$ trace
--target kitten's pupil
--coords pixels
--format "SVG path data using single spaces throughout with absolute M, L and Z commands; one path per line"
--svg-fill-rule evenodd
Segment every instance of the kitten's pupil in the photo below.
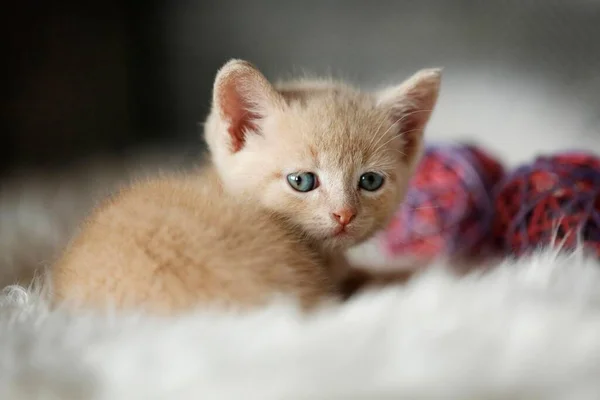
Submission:
M 292 173 L 287 176 L 287 180 L 291 187 L 295 190 L 301 192 L 308 192 L 314 190 L 318 186 L 318 182 L 315 174 L 308 172 L 304 172 L 302 173 Z
M 374 172 L 368 172 L 360 176 L 359 183 L 359 188 L 369 191 L 375 191 L 379 189 L 383 185 L 384 181 L 383 176 Z

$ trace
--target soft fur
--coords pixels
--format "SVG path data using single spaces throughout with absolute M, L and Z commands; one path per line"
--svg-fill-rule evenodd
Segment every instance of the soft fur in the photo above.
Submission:
M 18 281 L 26 285 L 35 272 L 52 264 L 63 250 L 68 241 L 82 221 L 97 204 L 113 191 L 133 179 L 139 179 L 148 175 L 156 175 L 158 171 L 169 171 L 189 168 L 194 163 L 186 159 L 184 148 L 178 147 L 167 150 L 142 149 L 126 157 L 101 157 L 84 161 L 60 170 L 20 170 L 9 176 L 3 177 L 0 192 L 0 286 L 5 286 Z
M 71 306 L 100 307 L 112 304 L 119 308 L 142 308 L 157 313 L 173 312 L 203 304 L 217 304 L 228 307 L 242 308 L 261 305 L 280 293 L 293 294 L 306 308 L 337 297 L 334 283 L 323 266 L 324 261 L 309 243 L 276 216 L 249 202 L 224 195 L 218 178 L 211 168 L 192 174 L 171 174 L 135 184 L 121 191 L 99 206 L 84 224 L 80 232 L 68 246 L 63 255 L 50 269 L 52 298 L 56 305 L 65 302 Z
M 0 302 L 0 399 L 93 399 L 97 400 L 182 399 L 457 399 L 590 400 L 600 398 L 600 274 L 599 264 L 576 255 L 560 255 L 548 251 L 528 260 L 508 262 L 489 274 L 477 274 L 458 279 L 436 268 L 407 285 L 360 296 L 343 306 L 328 309 L 306 319 L 293 305 L 280 300 L 263 309 L 247 315 L 213 313 L 205 310 L 173 318 L 161 318 L 132 315 L 68 314 L 61 310 L 50 311 L 34 292 L 17 287 L 6 288 Z

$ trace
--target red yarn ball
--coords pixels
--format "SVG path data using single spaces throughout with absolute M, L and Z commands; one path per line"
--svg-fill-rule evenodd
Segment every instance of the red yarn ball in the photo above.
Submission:
M 429 259 L 442 255 L 470 254 L 481 251 L 489 235 L 493 216 L 492 187 L 503 177 L 504 169 L 500 163 L 484 151 L 473 146 L 448 145 L 431 147 L 427 149 L 410 183 L 404 203 L 399 209 L 383 236 L 385 248 L 391 256 L 406 256 L 419 259 Z
M 558 246 L 569 249 L 580 243 L 600 256 L 600 158 L 590 154 L 581 152 L 571 152 L 537 158 L 532 164 L 523 166 L 515 171 L 498 189 L 495 199 L 496 216 L 494 222 L 493 233 L 496 243 L 506 252 L 521 255 L 541 247 Z

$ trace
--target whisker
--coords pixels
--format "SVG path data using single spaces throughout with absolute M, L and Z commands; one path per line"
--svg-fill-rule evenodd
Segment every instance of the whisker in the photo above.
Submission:
M 376 142 L 372 144 L 369 148 L 370 149 L 373 147 L 377 146 L 379 143 L 392 128 L 396 127 L 403 117 L 399 117 L 394 123 L 390 125 L 387 130 L 380 135 L 379 136 Z
M 422 109 L 418 110 L 415 110 L 411 112 L 404 114 L 400 117 L 392 124 L 390 126 L 385 132 L 378 136 L 373 136 L 369 143 L 369 149 L 378 145 L 383 138 L 389 131 L 407 118 L 414 114 L 424 112 L 432 112 L 432 109 Z M 377 130 L 381 129 L 381 125 L 385 122 L 385 117 L 382 123 L 381 122 Z M 373 143 L 374 137 L 377 137 L 377 140 Z M 409 133 L 415 130 L 413 130 L 406 132 L 401 133 Z
M 434 110 L 432 109 L 418 109 L 420 110 L 415 110 L 408 113 L 404 114 L 399 122 L 401 122 L 406 118 L 414 114 L 422 112 L 431 112 Z
M 389 140 L 382 144 L 373 151 L 373 153 L 376 153 L 382 148 L 393 140 L 397 138 L 397 136 L 392 136 Z M 413 132 L 421 130 L 419 129 L 414 129 L 407 131 L 401 133 L 404 134 L 402 135 L 411 133 Z M 403 155 L 405 155 L 404 153 Z
M 375 132 L 378 132 L 386 121 L 388 120 L 388 116 L 384 114 L 384 115 L 381 116 L 381 120 Z M 372 135 L 367 148 L 369 148 L 369 149 L 374 145 L 373 142 L 378 136 L 374 135 Z
M 375 154 L 379 152 L 379 150 L 388 144 L 392 141 L 398 138 L 396 136 L 392 136 L 392 137 L 383 143 L 378 146 L 374 151 L 373 149 L 373 153 L 375 153 Z

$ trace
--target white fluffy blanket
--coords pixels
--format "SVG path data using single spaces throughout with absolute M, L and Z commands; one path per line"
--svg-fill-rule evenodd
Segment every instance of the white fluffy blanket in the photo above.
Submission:
M 477 273 L 457 280 L 437 266 L 405 287 L 396 287 L 377 293 L 366 294 L 345 305 L 325 310 L 312 317 L 302 317 L 293 305 L 277 299 L 272 306 L 247 316 L 199 312 L 173 318 L 154 318 L 131 315 L 70 315 L 62 311 L 48 311 L 36 293 L 17 286 L 6 287 L 0 300 L 0 399 L 355 399 L 600 399 L 600 265 L 578 254 L 562 255 L 546 251 L 529 260 L 508 262 L 489 273 Z

